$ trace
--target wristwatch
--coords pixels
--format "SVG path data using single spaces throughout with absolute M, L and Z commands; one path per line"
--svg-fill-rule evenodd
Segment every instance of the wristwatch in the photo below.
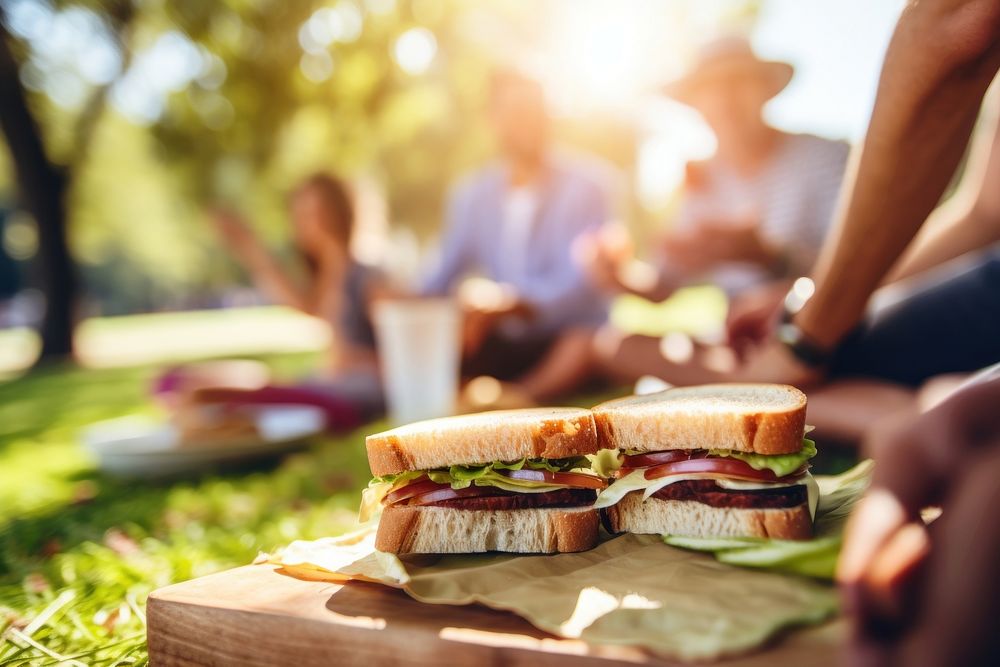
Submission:
M 800 285 L 801 278 L 784 299 L 781 317 L 776 333 L 777 337 L 801 363 L 812 368 L 819 369 L 828 365 L 832 358 L 833 350 L 826 348 L 813 340 L 795 324 L 794 318 L 811 296 L 811 280 L 806 294 Z

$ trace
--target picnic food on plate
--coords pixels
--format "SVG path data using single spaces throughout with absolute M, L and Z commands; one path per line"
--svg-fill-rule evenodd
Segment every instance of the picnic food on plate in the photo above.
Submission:
M 173 413 L 171 421 L 180 433 L 179 444 L 183 446 L 194 446 L 230 442 L 240 439 L 256 439 L 260 437 L 254 412 L 251 408 L 244 406 L 208 403 L 191 398 L 179 404 Z
M 782 539 L 808 539 L 812 533 L 812 519 L 818 494 L 809 470 L 809 459 L 816 454 L 815 443 L 805 438 L 806 395 L 791 386 L 762 384 L 718 384 L 670 389 L 658 393 L 613 400 L 592 409 L 603 446 L 617 448 L 623 454 L 617 477 L 599 496 L 596 506 L 604 511 L 609 531 L 704 537 L 766 537 Z
M 374 478 L 365 492 L 362 507 L 362 521 L 382 509 L 375 545 L 378 550 L 395 553 L 468 553 L 492 551 L 543 553 L 582 551 L 597 545 L 600 518 L 592 506 L 598 493 L 607 483 L 593 472 L 586 456 L 601 449 L 591 411 L 574 408 L 546 408 L 488 412 L 424 421 L 366 437 L 366 449 Z

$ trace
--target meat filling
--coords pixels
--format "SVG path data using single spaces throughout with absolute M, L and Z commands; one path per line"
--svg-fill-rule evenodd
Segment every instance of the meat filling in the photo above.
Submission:
M 743 509 L 762 509 L 795 507 L 807 501 L 807 488 L 802 485 L 747 491 L 733 490 L 721 488 L 713 480 L 686 480 L 669 485 L 653 494 L 654 498 L 665 500 L 695 501 L 714 507 L 723 507 Z
M 469 510 L 485 510 L 494 511 L 539 508 L 575 507 L 592 505 L 596 498 L 596 491 L 589 489 L 576 489 L 568 488 L 544 493 L 512 493 L 499 490 L 497 495 L 481 496 L 440 501 L 427 506 Z

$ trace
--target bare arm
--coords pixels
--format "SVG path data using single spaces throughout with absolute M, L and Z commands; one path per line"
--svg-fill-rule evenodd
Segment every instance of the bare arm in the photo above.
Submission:
M 925 226 L 885 281 L 892 282 L 912 276 L 967 253 L 1000 241 L 1000 124 L 996 115 L 998 109 L 994 108 L 990 124 L 975 138 L 966 173 L 958 190 L 946 203 L 933 212 Z M 1000 101 L 1000 97 L 992 95 L 994 102 Z
M 255 285 L 275 301 L 312 315 L 317 315 L 320 308 L 318 295 L 311 294 L 295 281 L 239 217 L 230 211 L 216 211 L 212 218 L 220 235 L 237 260 L 250 275 Z
M 797 324 L 818 343 L 832 347 L 859 321 L 870 296 L 919 229 L 944 192 L 967 145 L 984 93 L 1000 66 L 1000 4 L 993 0 L 913 0 L 903 12 L 887 53 L 869 131 L 849 179 L 830 244 L 826 244 L 815 269 L 816 293 L 797 317 Z

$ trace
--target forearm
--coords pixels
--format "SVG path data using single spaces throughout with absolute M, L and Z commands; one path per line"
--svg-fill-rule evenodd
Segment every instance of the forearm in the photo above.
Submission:
M 997 10 L 995 2 L 924 1 L 906 8 L 888 50 L 869 131 L 848 185 L 831 241 L 823 249 L 815 271 L 816 293 L 797 318 L 798 325 L 820 344 L 834 345 L 858 322 L 871 295 L 941 197 L 965 150 L 982 98 L 998 67 Z
M 282 304 L 310 314 L 315 314 L 316 302 L 300 288 L 271 254 L 262 246 L 256 245 L 246 249 L 238 255 L 242 263 L 250 275 L 257 288 L 265 293 L 273 300 Z

